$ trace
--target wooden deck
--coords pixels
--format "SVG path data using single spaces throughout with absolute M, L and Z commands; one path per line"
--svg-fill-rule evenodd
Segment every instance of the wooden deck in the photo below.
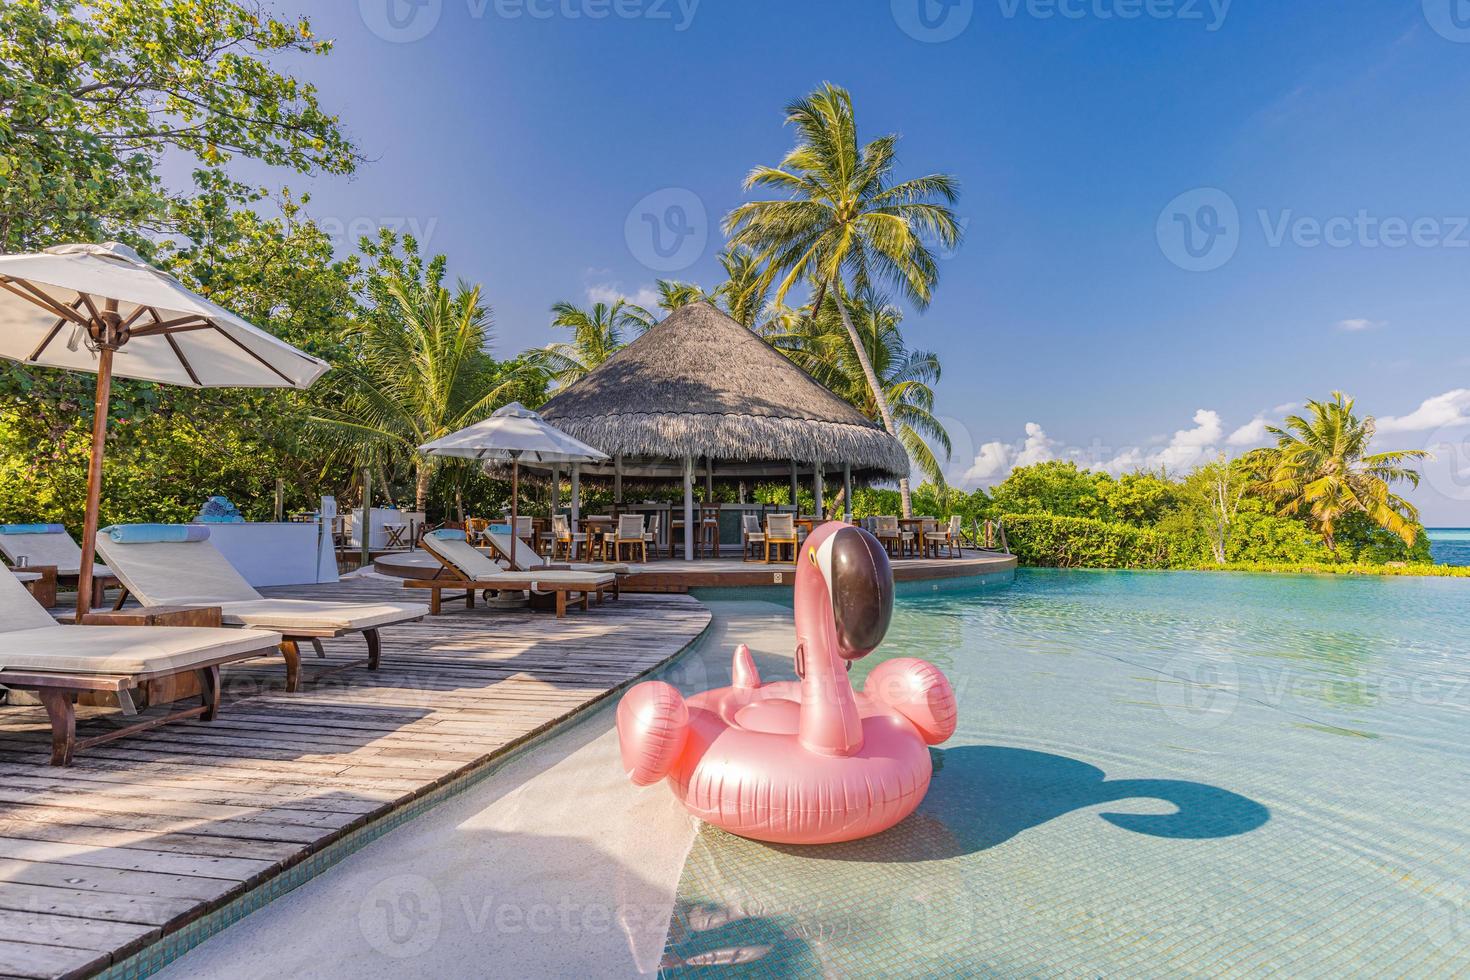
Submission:
M 661 664 L 693 641 L 710 622 L 706 608 L 686 596 L 636 596 L 557 620 L 549 614 L 481 609 L 455 612 L 384 631 L 381 670 L 366 671 L 361 636 L 325 641 L 325 661 L 303 651 L 303 690 L 294 696 L 281 690 L 284 670 L 278 656 L 225 669 L 225 707 L 216 722 L 171 725 L 84 752 L 70 770 L 47 766 L 49 736 L 42 708 L 0 707 L 0 976 L 46 977 L 97 973 L 174 934 L 247 895 L 258 898 L 260 886 L 295 887 L 309 857 L 326 864 L 332 844 L 348 845 L 347 835 L 373 832 L 486 763 Z M 340 599 L 406 599 L 405 589 L 369 577 L 331 586 L 268 590 L 270 594 Z

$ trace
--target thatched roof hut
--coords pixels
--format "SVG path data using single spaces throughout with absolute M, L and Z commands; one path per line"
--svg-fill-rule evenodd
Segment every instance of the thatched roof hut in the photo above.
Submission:
M 653 477 L 681 472 L 684 458 L 710 461 L 724 477 L 785 474 L 794 461 L 805 469 L 851 467 L 852 474 L 869 480 L 905 476 L 910 464 L 903 446 L 879 426 L 817 382 L 755 334 L 707 302 L 683 306 L 583 378 L 552 397 L 540 410 L 544 418 L 569 434 L 619 459 L 624 475 Z M 582 467 L 584 476 L 610 467 Z

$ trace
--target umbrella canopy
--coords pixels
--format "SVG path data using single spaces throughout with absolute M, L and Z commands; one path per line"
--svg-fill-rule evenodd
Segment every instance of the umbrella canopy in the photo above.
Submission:
M 516 402 L 499 408 L 488 418 L 418 448 L 427 454 L 482 460 L 488 462 L 508 460 L 512 463 L 512 487 L 511 502 L 512 516 L 510 561 L 514 563 L 518 537 L 517 533 L 519 465 L 521 461 L 551 464 L 593 462 L 609 459 L 603 452 L 575 439 L 548 423 L 537 413 Z
M 37 254 L 0 255 L 0 356 L 30 364 L 93 372 L 98 371 L 105 321 L 113 321 L 114 376 L 192 387 L 273 387 L 306 388 L 330 368 L 328 364 L 289 345 L 195 293 L 175 279 L 147 264 L 128 246 L 112 243 L 61 245 Z
M 609 459 L 605 453 L 576 439 L 547 422 L 537 413 L 517 403 L 511 403 L 497 410 L 488 418 L 419 447 L 421 451 L 430 454 L 491 461 L 516 461 L 544 463 L 594 462 Z
M 0 357 L 30 364 L 96 373 L 98 377 L 78 595 L 78 619 L 89 609 L 111 382 L 113 376 L 198 388 L 211 387 L 306 388 L 329 369 L 329 365 L 257 328 L 185 287 L 182 283 L 147 264 L 128 246 L 111 243 L 61 245 L 36 254 L 0 255 Z

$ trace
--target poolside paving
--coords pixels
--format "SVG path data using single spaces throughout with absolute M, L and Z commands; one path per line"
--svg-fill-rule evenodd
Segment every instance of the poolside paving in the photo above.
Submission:
M 265 658 L 225 670 L 225 707 L 217 721 L 166 726 L 83 752 L 70 770 L 48 767 L 49 732 L 41 709 L 15 706 L 0 714 L 0 975 L 38 977 L 92 974 L 119 964 L 147 969 L 163 964 L 190 929 L 205 936 L 270 895 L 296 886 L 360 838 L 364 842 L 459 786 L 485 764 L 663 663 L 693 641 L 710 622 L 706 607 L 685 595 L 630 596 L 564 619 L 522 610 L 462 610 L 384 631 L 381 669 L 369 673 L 360 636 L 324 641 L 325 660 L 303 651 L 303 691 L 287 694 L 280 658 Z M 406 597 L 396 581 L 370 575 L 335 585 L 266 590 L 273 595 L 379 601 Z M 100 716 L 85 723 L 94 728 L 116 722 Z

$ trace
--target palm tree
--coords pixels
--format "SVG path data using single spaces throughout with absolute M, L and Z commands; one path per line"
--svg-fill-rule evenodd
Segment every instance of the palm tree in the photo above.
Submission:
M 497 362 L 486 351 L 491 314 L 481 303 L 479 288 L 461 284 L 454 295 L 432 280 L 426 284 L 400 279 L 387 283 L 381 292 L 386 304 L 376 307 L 349 339 L 351 358 L 336 365 L 333 397 L 317 409 L 311 420 L 342 449 L 355 451 L 359 462 L 384 470 L 405 463 L 414 470 L 415 508 L 424 511 L 437 459 L 419 453 L 417 447 L 482 419 L 508 401 L 521 397 L 536 386 L 535 374 L 523 361 Z
M 961 240 L 961 228 L 949 207 L 957 198 L 957 183 L 950 175 L 936 174 L 892 183 L 897 135 L 886 135 L 859 147 L 851 95 L 830 83 L 787 106 L 787 122 L 797 127 L 798 142 L 777 167 L 757 167 L 746 177 L 745 188 L 764 187 L 787 193 L 786 199 L 749 202 L 731 211 L 723 224 L 733 246 L 752 248 L 766 264 L 769 280 L 776 283 L 775 303 L 782 306 L 791 288 L 806 281 L 814 286 L 813 316 L 821 315 L 828 291 L 839 291 L 845 279 L 856 295 L 881 281 L 896 285 L 919 310 L 928 306 L 939 273 L 929 241 L 950 250 Z M 897 437 L 898 431 L 879 382 L 844 303 L 836 304 L 885 429 Z
M 640 333 L 654 324 L 654 318 L 647 310 L 624 299 L 619 299 L 611 304 L 597 302 L 588 311 L 565 301 L 554 304 L 551 310 L 555 316 L 551 325 L 570 328 L 573 332 L 572 343 L 554 343 L 533 353 L 535 361 L 549 376 L 563 386 L 576 381 L 603 363 L 625 344 L 629 332 Z
M 1335 390 L 1330 401 L 1308 401 L 1308 417 L 1293 415 L 1284 420 L 1282 427 L 1267 427 L 1278 441 L 1276 446 L 1253 451 L 1245 459 L 1256 475 L 1251 488 L 1276 502 L 1280 514 L 1306 516 L 1319 532 L 1330 551 L 1336 552 L 1334 528 L 1343 515 L 1359 512 L 1381 528 L 1395 534 L 1412 547 L 1419 531 L 1418 512 L 1412 504 L 1390 491 L 1398 481 L 1417 487 L 1421 474 L 1404 463 L 1433 457 L 1423 449 L 1368 453 L 1376 428 L 1373 417 L 1359 418 L 1354 413 L 1354 400 Z
M 756 329 L 760 319 L 767 311 L 767 300 L 771 284 L 763 269 L 760 256 L 749 248 L 735 247 L 720 252 L 719 259 L 725 273 L 725 281 L 715 290 L 714 297 L 731 317 L 751 329 Z
M 897 436 L 917 468 L 935 485 L 944 486 L 943 466 L 933 447 L 940 447 L 947 462 L 952 451 L 948 433 L 933 415 L 934 397 L 933 387 L 941 378 L 940 358 L 932 352 L 908 349 L 900 330 L 903 313 L 898 307 L 870 294 L 855 299 L 838 292 L 832 297 L 848 309 L 845 321 L 829 309 L 816 318 L 799 319 L 791 332 L 769 334 L 768 339 L 814 377 L 877 422 L 881 412 L 873 398 L 859 357 L 849 338 L 845 324 L 853 324 L 862 342 L 863 355 L 879 380 L 885 404 L 897 428 Z M 911 510 L 911 488 L 906 475 L 899 481 L 904 510 Z
M 658 280 L 656 284 L 659 295 L 659 308 L 670 314 L 683 306 L 696 302 L 712 300 L 712 296 L 708 294 L 698 285 L 668 280 Z

